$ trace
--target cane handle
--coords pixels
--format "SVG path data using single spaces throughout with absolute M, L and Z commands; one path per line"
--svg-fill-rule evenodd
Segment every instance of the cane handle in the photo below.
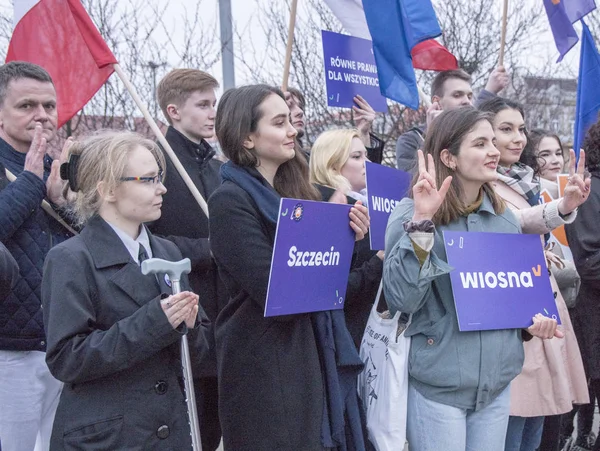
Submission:
M 141 270 L 144 275 L 151 274 L 167 274 L 172 281 L 179 280 L 181 279 L 181 275 L 190 273 L 191 269 L 191 262 L 189 258 L 186 258 L 177 262 L 173 262 L 156 258 L 151 258 L 142 262 L 141 266 Z

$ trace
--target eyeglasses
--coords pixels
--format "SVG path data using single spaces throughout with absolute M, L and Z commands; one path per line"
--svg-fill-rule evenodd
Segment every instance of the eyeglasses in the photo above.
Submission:
M 138 181 L 143 183 L 157 185 L 155 184 L 162 183 L 163 181 L 163 172 L 161 171 L 156 176 L 128 177 L 123 177 L 119 179 L 119 180 L 123 182 L 130 181 Z

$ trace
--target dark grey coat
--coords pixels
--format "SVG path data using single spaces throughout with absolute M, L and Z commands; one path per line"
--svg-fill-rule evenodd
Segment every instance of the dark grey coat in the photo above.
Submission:
M 579 207 L 577 216 L 574 222 L 565 226 L 567 237 L 581 281 L 581 287 L 578 294 L 575 308 L 571 309 L 573 324 L 576 332 L 588 378 L 600 379 L 600 235 L 598 227 L 600 220 L 600 174 L 596 173 L 592 175 L 591 193 L 587 201 Z
M 185 325 L 174 331 L 160 305 L 161 293 L 171 294 L 163 275 L 144 276 L 117 235 L 103 219 L 96 217 L 90 220 L 81 234 L 52 249 L 46 260 L 42 290 L 44 318 L 48 343 L 46 360 L 51 373 L 65 384 L 56 414 L 50 446 L 51 450 L 186 450 L 191 448 L 190 432 L 181 384 L 182 374 L 178 341 L 185 330 Z M 176 261 L 182 258 L 174 243 L 149 235 L 153 257 Z M 190 331 L 190 335 L 201 333 L 206 326 L 204 312 L 200 310 L 199 317 L 202 325 Z M 194 347 L 192 357 L 197 360 L 201 351 Z M 206 348 L 206 342 L 191 337 L 190 342 L 202 343 Z M 182 281 L 182 290 L 188 286 L 187 279 Z

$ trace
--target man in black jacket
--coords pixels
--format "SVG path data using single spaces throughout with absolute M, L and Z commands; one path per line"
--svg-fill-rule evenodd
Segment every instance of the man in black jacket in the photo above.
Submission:
M 20 273 L 12 290 L 0 304 L 0 442 L 3 450 L 32 450 L 39 432 L 41 449 L 48 449 L 49 438 L 62 384 L 51 375 L 45 362 L 46 341 L 41 306 L 41 284 L 44 259 L 51 247 L 65 240 L 69 235 L 58 222 L 40 207 L 45 198 L 54 206 L 58 207 L 65 203 L 62 193 L 63 182 L 59 179 L 59 161 L 51 163 L 46 158 L 46 143 L 55 137 L 57 124 L 56 94 L 52 79 L 43 68 L 27 62 L 11 62 L 0 67 L 0 239 L 19 265 Z M 6 171 L 17 178 L 11 182 Z
M 158 101 L 165 117 L 170 125 L 166 134 L 166 138 L 202 196 L 206 201 L 221 183 L 220 172 L 221 162 L 214 158 L 215 152 L 205 140 L 214 136 L 216 90 L 218 86 L 216 79 L 207 73 L 196 69 L 174 69 L 162 79 L 157 90 Z M 194 198 L 169 159 L 167 159 L 166 177 L 164 182 L 168 192 L 163 196 L 162 217 L 150 226 L 153 233 L 161 235 L 174 242 L 180 249 L 184 257 L 190 258 L 192 262 L 192 272 L 189 278 L 193 291 L 199 295 L 199 301 L 213 325 L 219 312 L 228 300 L 210 252 L 208 219 Z M 203 451 L 215 451 L 218 447 L 222 436 L 218 415 L 218 393 L 214 334 L 209 338 L 210 352 L 200 367 L 194 368 L 194 380 L 200 424 Z

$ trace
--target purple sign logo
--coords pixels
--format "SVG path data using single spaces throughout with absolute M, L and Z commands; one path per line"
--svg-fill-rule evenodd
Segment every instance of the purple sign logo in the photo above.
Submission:
M 412 176 L 406 172 L 373 163 L 366 162 L 366 181 L 368 197 L 368 204 L 370 219 L 370 246 L 372 250 L 383 250 L 385 247 L 385 233 L 389 217 L 397 204 L 401 199 L 407 196 Z
M 378 112 L 388 112 L 386 99 L 380 92 L 378 75 L 371 41 L 364 39 L 322 30 L 322 36 L 328 106 L 350 108 L 354 105 L 353 99 L 356 95 L 360 95 Z
M 302 201 L 291 199 L 281 199 L 264 316 L 266 317 L 338 309 L 343 308 L 354 246 L 355 236 L 349 225 L 349 211 L 352 206 L 324 202 Z
M 460 331 L 526 328 L 533 324 L 532 319 L 538 313 L 554 318 L 560 323 L 560 319 L 554 299 L 540 237 L 536 235 L 444 231 L 444 240 L 448 262 L 454 269 L 450 274 Z

